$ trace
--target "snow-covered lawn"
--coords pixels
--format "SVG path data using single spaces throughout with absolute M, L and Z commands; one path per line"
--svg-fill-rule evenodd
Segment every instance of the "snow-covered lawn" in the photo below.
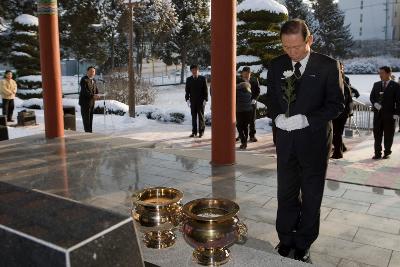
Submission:
M 148 106 L 137 106 L 137 112 L 143 112 L 156 109 L 162 114 L 168 114 L 171 112 L 178 112 L 185 115 L 185 120 L 182 124 L 162 122 L 149 119 L 143 114 L 135 118 L 131 118 L 127 115 L 123 116 L 113 115 L 94 115 L 94 121 L 93 126 L 94 132 L 115 136 L 120 136 L 149 141 L 167 141 L 173 143 L 186 137 L 191 133 L 191 119 L 190 110 L 187 105 L 184 98 L 184 85 L 172 86 L 156 87 L 158 93 L 154 105 Z M 379 80 L 379 76 L 377 75 L 348 75 L 353 86 L 358 89 L 361 95 L 360 100 L 369 104 L 369 96 L 373 83 Z M 44 133 L 44 115 L 43 110 L 35 110 L 36 118 L 39 125 L 35 126 L 21 127 L 9 127 L 9 134 L 10 138 L 16 138 L 29 135 Z M 80 113 L 80 109 L 76 99 L 64 98 L 63 101 L 64 105 L 72 105 L 76 107 L 76 119 L 77 131 L 83 131 L 83 127 Z M 269 118 L 257 120 L 257 130 L 259 136 L 270 131 Z M 66 85 L 67 91 L 72 91 L 76 84 L 76 77 L 63 77 L 63 86 Z M 115 101 L 106 101 L 106 107 L 109 109 L 119 109 L 128 110 L 127 106 Z M 23 101 L 17 99 L 16 104 L 17 107 L 14 113 L 14 118 L 16 118 L 17 113 L 23 109 L 22 105 Z M 41 100 L 29 100 L 24 104 L 37 104 L 42 105 Z M 211 130 L 207 126 L 204 139 L 210 138 Z M 206 107 L 205 113 L 210 115 L 211 111 L 210 106 L 211 101 L 209 101 Z M 103 100 L 99 100 L 97 104 L 103 107 Z M 399 77 L 400 73 L 394 73 L 395 77 Z M 263 87 L 263 93 L 267 89 Z

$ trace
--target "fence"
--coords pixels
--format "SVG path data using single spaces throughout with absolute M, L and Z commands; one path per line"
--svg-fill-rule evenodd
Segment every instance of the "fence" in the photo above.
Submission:
M 353 100 L 354 105 L 353 108 L 353 116 L 349 117 L 347 124 L 348 126 L 347 128 L 355 130 L 358 134 L 360 134 L 360 130 L 367 131 L 367 134 L 369 134 L 373 127 L 373 114 L 372 107 L 368 104 L 363 103 L 357 100 Z

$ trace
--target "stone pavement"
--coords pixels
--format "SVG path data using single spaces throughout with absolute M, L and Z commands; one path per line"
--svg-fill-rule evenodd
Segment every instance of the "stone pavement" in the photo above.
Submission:
M 183 191 L 185 195 L 183 202 L 202 197 L 224 197 L 235 201 L 242 207 L 239 216 L 249 227 L 249 239 L 245 246 L 261 251 L 273 253 L 273 248 L 278 242 L 274 224 L 276 213 L 276 174 L 275 159 L 273 155 L 248 152 L 238 152 L 238 164 L 230 167 L 213 167 L 209 165 L 209 153 L 206 149 L 162 147 L 151 143 L 121 138 L 112 138 L 94 134 L 68 133 L 68 138 L 57 140 L 47 140 L 40 136 L 32 136 L 0 143 L 0 180 L 8 183 L 57 195 L 124 214 L 128 214 L 131 207 L 130 197 L 132 192 L 150 186 L 171 186 Z M 348 184 L 334 181 L 327 181 L 325 189 L 321 218 L 321 229 L 319 238 L 312 247 L 312 258 L 317 266 L 400 266 L 400 192 L 393 190 Z

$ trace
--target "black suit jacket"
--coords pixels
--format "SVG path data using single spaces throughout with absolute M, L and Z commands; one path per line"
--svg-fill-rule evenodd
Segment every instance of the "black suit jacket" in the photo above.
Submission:
M 81 79 L 80 84 L 80 85 L 79 105 L 84 106 L 94 106 L 95 102 L 94 95 L 98 94 L 98 90 L 96 82 L 94 79 L 91 79 L 86 75 Z
M 206 80 L 204 76 L 199 75 L 195 80 L 193 76 L 191 76 L 186 79 L 185 94 L 186 92 L 185 97 L 186 101 L 189 100 L 193 104 L 202 104 L 204 100 L 208 102 L 208 91 L 207 84 Z
M 330 121 L 339 116 L 344 109 L 343 81 L 342 76 L 339 71 L 339 62 L 327 56 L 313 52 L 311 52 L 308 63 L 300 81 L 296 94 L 296 101 L 290 106 L 290 116 L 301 114 L 306 116 L 313 132 L 322 129 L 329 131 L 331 127 Z M 280 114 L 284 114 L 287 109 L 287 104 L 283 97 L 283 86 L 285 82 L 283 72 L 289 70 L 293 69 L 291 60 L 287 54 L 285 54 L 276 58 L 272 61 L 268 70 L 267 85 L 268 87 L 266 101 L 269 114 L 273 120 Z
M 379 112 L 374 106 L 373 108 L 375 116 L 380 115 L 385 118 L 391 118 L 395 115 L 400 115 L 400 85 L 394 81 L 390 81 L 387 85 L 386 89 L 383 89 L 383 85 L 382 80 L 378 82 L 374 83 L 373 88 L 370 95 L 370 100 L 373 107 L 376 102 L 382 105 L 382 108 Z M 384 92 L 381 97 L 380 92 Z

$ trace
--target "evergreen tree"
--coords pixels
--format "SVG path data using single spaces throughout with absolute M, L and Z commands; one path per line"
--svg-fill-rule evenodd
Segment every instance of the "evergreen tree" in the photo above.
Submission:
M 210 45 L 206 43 L 209 38 L 205 37 L 209 31 L 209 0 L 171 0 L 175 7 L 175 10 L 178 16 L 178 25 L 173 32 L 162 52 L 162 58 L 167 65 L 173 62 L 177 63 L 180 62 L 182 66 L 181 73 L 181 83 L 184 83 L 184 75 L 187 64 L 198 64 L 198 62 L 190 62 L 189 59 L 201 58 L 202 56 L 198 47 Z
M 271 59 L 282 53 L 282 48 L 279 35 L 280 25 L 287 20 L 287 9 L 282 5 L 272 0 L 268 0 L 258 1 L 258 5 L 256 7 L 252 0 L 244 0 L 239 1 L 237 19 L 238 17 L 237 42 L 237 50 L 238 60 L 237 67 L 239 68 L 245 65 L 250 66 L 253 72 L 260 75 L 260 82 L 265 85 L 266 79 L 266 69 Z
M 107 35 L 105 34 L 100 11 L 102 0 L 62 0 L 59 2 L 60 14 L 60 32 L 62 52 L 63 52 L 65 56 L 74 57 L 78 60 L 86 59 L 94 61 L 99 65 L 103 64 L 107 59 Z
M 41 87 L 40 79 L 35 79 L 25 78 L 22 76 L 39 75 L 40 73 L 40 58 L 38 34 L 38 18 L 27 14 L 22 14 L 13 21 L 12 27 L 12 31 L 9 38 L 12 40 L 12 52 L 10 53 L 9 60 L 17 72 L 18 79 L 17 80 L 20 89 L 35 89 Z
M 316 51 L 335 57 L 344 57 L 350 53 L 350 49 L 353 44 L 352 36 L 351 36 L 349 28 L 350 25 L 344 25 L 344 13 L 339 8 L 337 3 L 332 0 L 312 0 L 312 5 L 315 17 L 318 20 L 319 26 L 317 33 L 320 39 L 318 43 L 314 46 Z
M 135 34 L 136 69 L 137 74 L 141 77 L 142 64 L 143 60 L 152 60 L 160 54 L 160 50 L 164 44 L 167 38 L 171 36 L 173 30 L 177 25 L 177 15 L 171 0 L 145 0 L 141 2 L 141 4 L 134 9 L 134 23 L 133 27 Z

